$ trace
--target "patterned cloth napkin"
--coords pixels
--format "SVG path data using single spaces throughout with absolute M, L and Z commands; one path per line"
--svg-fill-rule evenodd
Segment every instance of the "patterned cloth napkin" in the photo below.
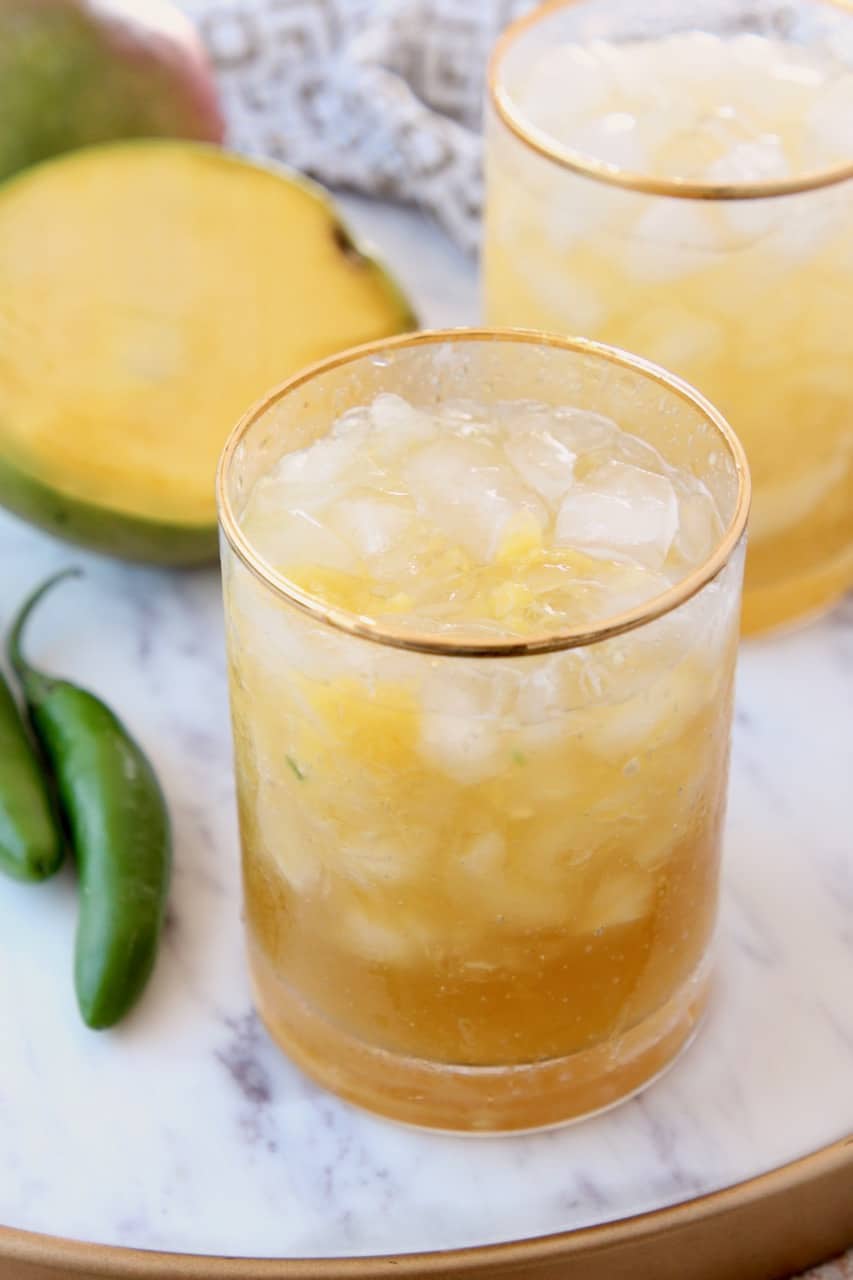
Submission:
M 511 19 L 534 6 L 535 0 L 178 0 L 182 8 L 197 22 L 214 62 L 229 128 L 229 143 L 242 152 L 278 159 L 334 187 L 350 188 L 384 198 L 415 203 L 432 213 L 457 241 L 472 251 L 477 246 L 482 198 L 480 126 L 486 62 L 498 33 Z M 853 1280 L 853 1249 L 848 1254 L 809 1273 L 808 1280 Z
M 534 6 L 528 0 L 178 0 L 197 23 L 215 63 L 232 145 L 245 152 L 277 158 L 333 187 L 350 188 L 385 198 L 416 203 L 430 212 L 458 242 L 472 251 L 477 245 L 481 204 L 480 125 L 486 59 L 498 33 L 511 18 Z

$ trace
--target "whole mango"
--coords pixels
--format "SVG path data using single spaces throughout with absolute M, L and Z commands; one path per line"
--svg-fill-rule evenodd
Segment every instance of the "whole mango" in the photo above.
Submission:
M 224 129 L 211 70 L 201 42 L 189 20 L 166 0 L 0 0 L 0 179 L 52 155 L 97 142 L 128 137 L 175 137 L 220 143 Z

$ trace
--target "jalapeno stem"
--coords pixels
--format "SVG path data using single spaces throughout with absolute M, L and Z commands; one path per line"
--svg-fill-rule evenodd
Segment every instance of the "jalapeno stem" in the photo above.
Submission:
M 22 646 L 23 633 L 32 612 L 43 597 L 61 581 L 69 578 L 82 576 L 82 570 L 76 567 L 71 567 L 56 573 L 35 589 L 24 602 L 12 624 L 7 641 L 7 652 L 9 660 L 19 680 L 28 703 L 32 705 L 42 701 L 50 692 L 57 682 L 54 678 L 32 668 L 23 655 Z

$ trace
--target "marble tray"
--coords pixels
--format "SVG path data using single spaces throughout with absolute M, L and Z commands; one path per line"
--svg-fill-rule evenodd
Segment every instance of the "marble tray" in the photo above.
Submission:
M 7 517 L 0 517 L 0 577 L 4 610 L 47 572 L 72 562 L 85 565 L 85 580 L 65 585 L 32 625 L 32 657 L 95 688 L 122 711 L 158 764 L 174 818 L 177 850 L 174 887 L 162 960 L 140 1009 L 114 1034 L 88 1033 L 77 1020 L 71 985 L 74 896 L 68 872 L 38 889 L 0 881 L 0 1224 L 0 1275 L 302 1276 L 468 1274 L 557 1275 L 555 1260 L 588 1258 L 571 1276 L 697 1277 L 690 1224 L 717 1223 L 707 1248 L 726 1250 L 739 1210 L 773 1207 L 742 1224 L 749 1265 L 736 1272 L 719 1251 L 716 1276 L 769 1276 L 815 1260 L 853 1237 L 853 599 L 812 628 L 744 647 L 740 668 L 717 988 L 707 1025 L 696 1043 L 665 1078 L 625 1106 L 572 1129 L 512 1139 L 457 1139 L 408 1131 L 359 1113 L 312 1086 L 272 1046 L 252 1013 L 243 956 L 218 580 L 214 571 L 175 574 L 130 567 L 77 553 Z M 461 323 L 475 316 L 473 268 L 416 216 L 349 201 L 357 222 L 375 234 L 432 323 Z M 626 1262 L 619 1244 L 664 1233 L 679 1267 Z M 123 1249 L 302 1261 L 257 1264 L 154 1257 Z M 566 1232 L 555 1241 L 404 1260 L 399 1256 L 521 1241 Z M 51 1243 L 43 1235 L 122 1248 L 93 1250 Z M 594 1270 L 603 1245 L 615 1249 L 607 1270 Z M 774 1234 L 788 1242 L 784 1256 L 770 1247 Z

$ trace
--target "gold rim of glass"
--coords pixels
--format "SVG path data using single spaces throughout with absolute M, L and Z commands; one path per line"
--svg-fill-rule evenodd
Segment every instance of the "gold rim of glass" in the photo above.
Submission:
M 649 194 L 700 200 L 724 200 L 759 199 L 795 194 L 830 186 L 853 178 L 853 161 L 806 173 L 781 181 L 729 184 L 703 183 L 677 177 L 659 177 L 618 167 L 561 144 L 546 132 L 525 120 L 502 81 L 501 70 L 504 59 L 518 37 L 556 12 L 577 4 L 581 0 L 547 0 L 541 5 L 509 25 L 496 42 L 489 61 L 487 79 L 489 99 L 500 120 L 518 139 L 544 158 L 568 170 L 617 187 Z M 813 3 L 827 4 L 849 14 L 853 23 L 853 0 L 812 0 Z
M 421 331 L 359 345 L 314 363 L 280 384 L 253 405 L 235 426 L 226 442 L 217 468 L 216 489 L 220 526 L 232 550 L 253 575 L 276 596 L 316 620 L 348 634 L 391 647 L 435 655 L 501 658 L 545 653 L 589 645 L 629 631 L 671 612 L 698 592 L 721 572 L 738 544 L 746 526 L 752 490 L 744 448 L 724 417 L 698 392 L 687 383 L 646 360 L 601 343 L 523 329 L 459 328 Z M 228 478 L 236 451 L 251 428 L 269 409 L 315 377 L 340 366 L 397 348 L 459 342 L 499 342 L 545 346 L 599 357 L 648 378 L 699 410 L 715 429 L 734 462 L 738 484 L 734 513 L 711 556 L 670 589 L 638 606 L 594 624 L 541 633 L 523 638 L 490 638 L 487 642 L 480 636 L 442 636 L 434 631 L 397 628 L 324 602 L 295 585 L 263 559 L 242 531 L 228 495 Z

